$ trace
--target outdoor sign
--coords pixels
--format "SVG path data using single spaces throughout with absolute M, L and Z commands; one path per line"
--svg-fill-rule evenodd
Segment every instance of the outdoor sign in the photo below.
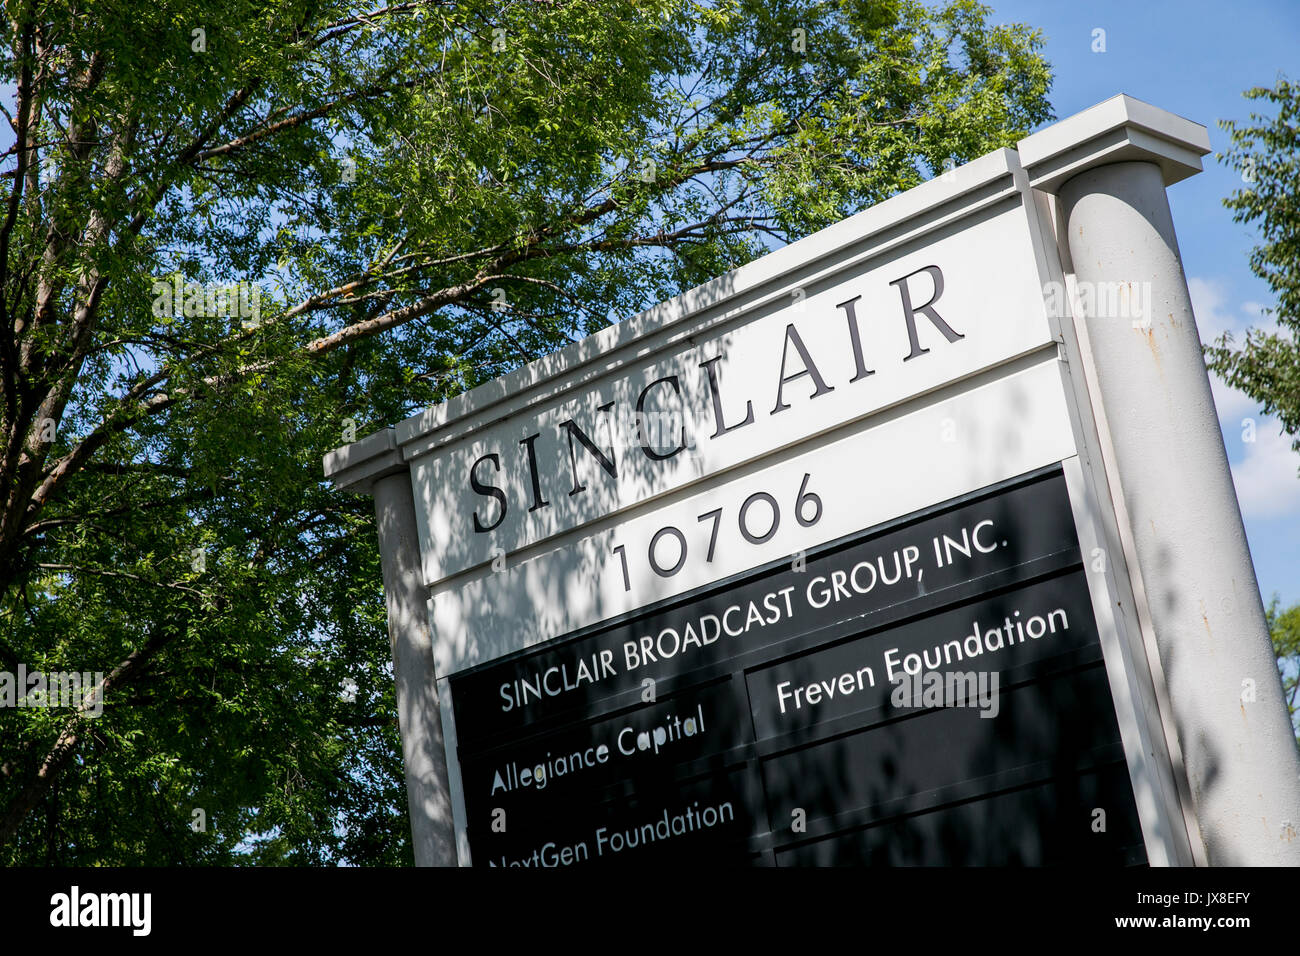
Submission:
M 860 861 L 1004 863 L 1145 862 L 1145 855 L 1063 476 L 1056 467 L 821 548 L 796 569 L 780 563 L 698 595 L 453 676 L 450 681 L 472 858 L 512 866 L 697 858 L 744 862 L 772 852 L 779 863 Z M 1090 830 L 1092 808 L 1106 807 L 1111 821 L 1099 840 Z
M 1205 129 L 1122 96 L 1005 150 L 997 151 L 334 454 L 325 463 L 336 483 L 376 495 L 418 860 L 490 866 L 936 864 L 1204 863 L 1203 827 L 1190 791 L 1181 747 L 1161 657 L 1190 608 L 1149 598 L 1167 563 L 1136 516 L 1147 462 L 1133 462 L 1139 406 L 1114 407 L 1127 373 L 1105 355 L 1113 336 L 1142 344 L 1172 402 L 1175 376 L 1161 310 L 1175 329 L 1180 272 L 1095 275 L 1088 185 L 1100 169 L 1111 197 L 1137 183 L 1164 199 L 1164 187 L 1199 170 Z M 1191 364 L 1193 385 L 1208 394 L 1203 365 Z M 1186 460 L 1188 475 L 1221 476 Z M 1220 563 L 1209 578 L 1243 576 Z

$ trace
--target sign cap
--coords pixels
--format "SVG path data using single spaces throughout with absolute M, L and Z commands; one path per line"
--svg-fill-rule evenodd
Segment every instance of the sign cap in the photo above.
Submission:
M 1091 168 L 1120 162 L 1141 161 L 1154 163 L 1161 168 L 1166 187 L 1203 171 L 1200 158 L 1211 151 L 1206 127 L 1127 95 L 1120 94 L 1018 141 L 1018 154 L 1033 188 L 1054 194 L 1065 181 Z

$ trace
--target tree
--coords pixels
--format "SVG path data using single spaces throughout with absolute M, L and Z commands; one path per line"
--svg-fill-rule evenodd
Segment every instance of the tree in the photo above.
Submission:
M 1277 306 L 1267 311 L 1276 316 L 1277 330 L 1249 329 L 1240 348 L 1234 346 L 1231 334 L 1225 334 L 1206 351 L 1207 365 L 1227 382 L 1261 403 L 1265 414 L 1277 414 L 1286 432 L 1293 437 L 1293 447 L 1300 452 L 1300 200 L 1300 89 L 1280 76 L 1274 88 L 1255 87 L 1243 94 L 1250 100 L 1265 100 L 1279 108 L 1274 118 L 1252 112 L 1248 124 L 1242 126 L 1231 120 L 1220 120 L 1220 126 L 1230 133 L 1230 149 L 1218 157 L 1240 172 L 1245 185 L 1223 201 L 1234 213 L 1234 222 L 1258 223 L 1262 242 L 1252 252 L 1250 263 L 1253 272 L 1267 283 L 1277 299 Z
M 312 0 L 125 0 L 98 6 L 18 0 L 7 9 L 5 199 L 0 209 L 0 670 L 93 673 L 102 709 L 0 708 L 0 860 L 10 863 L 396 863 L 411 859 L 371 504 L 336 493 L 322 483 L 320 459 L 328 449 L 449 397 L 936 173 L 1017 139 L 1049 116 L 1039 36 L 1023 26 L 993 26 L 980 4 L 779 0 L 544 2 L 398 2 L 372 8 Z
M 1267 311 L 1276 317 L 1276 330 L 1249 328 L 1239 349 L 1228 332 L 1206 349 L 1207 367 L 1260 403 L 1265 413 L 1277 415 L 1295 450 L 1300 452 L 1300 201 L 1300 90 L 1280 75 L 1274 88 L 1256 87 L 1245 92 L 1246 99 L 1266 101 L 1278 107 L 1276 117 L 1252 112 L 1247 125 L 1221 119 L 1220 126 L 1230 134 L 1230 150 L 1217 156 L 1239 172 L 1246 185 L 1224 200 L 1236 222 L 1258 223 L 1262 242 L 1251 251 L 1251 270 L 1266 282 L 1277 299 L 1277 306 Z M 1300 666 L 1300 605 L 1279 612 L 1276 595 L 1267 610 L 1267 619 L 1293 723 L 1296 717 L 1297 670 Z
M 1297 738 L 1297 744 L 1300 745 L 1300 603 L 1279 611 L 1279 598 L 1275 594 L 1266 610 L 1266 620 L 1271 637 L 1282 683 L 1284 696 Z

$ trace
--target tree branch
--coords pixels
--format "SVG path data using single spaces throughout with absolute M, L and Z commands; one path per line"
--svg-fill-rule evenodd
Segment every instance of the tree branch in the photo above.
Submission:
M 100 707 L 107 693 L 136 679 L 147 662 L 174 637 L 176 632 L 161 631 L 122 661 L 85 697 L 42 760 L 37 770 L 8 808 L 0 824 L 0 846 L 9 843 L 16 834 L 23 820 L 47 793 L 58 774 L 73 756 L 80 742 L 79 730 L 86 713 Z

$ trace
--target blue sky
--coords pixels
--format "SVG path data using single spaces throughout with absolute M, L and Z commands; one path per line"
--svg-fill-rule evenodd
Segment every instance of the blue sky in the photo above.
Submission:
M 1206 125 L 1214 152 L 1225 150 L 1228 135 L 1217 127 L 1218 119 L 1245 120 L 1252 108 L 1261 113 L 1267 105 L 1243 99 L 1242 92 L 1254 85 L 1272 86 L 1280 69 L 1291 81 L 1300 80 L 1300 3 L 1295 0 L 1244 0 L 1230 4 L 1180 0 L 1176 2 L 1052 2 L 1024 0 L 984 0 L 994 8 L 996 22 L 1024 22 L 1040 29 L 1046 38 L 1044 52 L 1055 72 L 1051 100 L 1058 118 L 1064 118 L 1122 92 Z M 1300 601 L 1300 463 L 1276 420 L 1261 415 L 1252 400 L 1214 381 L 1216 403 L 1264 601 L 1276 592 L 1286 604 Z M 1169 199 L 1198 324 L 1205 342 L 1219 333 L 1272 323 L 1260 310 L 1274 304 L 1267 285 L 1250 273 L 1248 258 L 1258 236 L 1254 229 L 1234 222 L 1221 200 L 1242 185 L 1238 175 L 1216 160 L 1213 153 L 1204 158 L 1205 172 L 1169 188 Z M 1243 442 L 1243 419 L 1256 420 L 1255 442 Z M 1095 29 L 1105 30 L 1105 53 L 1092 51 Z

